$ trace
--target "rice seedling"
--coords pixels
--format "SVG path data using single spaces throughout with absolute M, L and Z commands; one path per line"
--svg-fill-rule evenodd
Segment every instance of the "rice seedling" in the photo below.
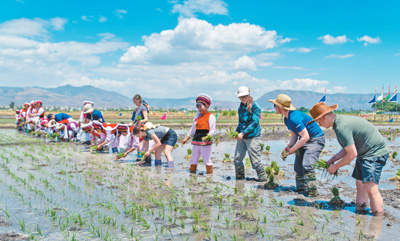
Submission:
M 395 150 L 392 154 L 392 158 L 395 159 L 396 159 L 396 158 L 398 154 L 397 150 L 396 152 Z
M 249 158 L 245 158 L 245 167 L 251 167 L 252 166 L 251 162 Z
M 25 220 L 21 218 L 22 219 L 18 219 L 18 223 L 20 226 L 22 232 L 25 232 L 26 226 L 25 228 L 26 225 Z
M 223 162 L 232 162 L 231 157 L 230 159 L 230 154 L 226 153 L 223 155 L 225 156 L 223 160 Z

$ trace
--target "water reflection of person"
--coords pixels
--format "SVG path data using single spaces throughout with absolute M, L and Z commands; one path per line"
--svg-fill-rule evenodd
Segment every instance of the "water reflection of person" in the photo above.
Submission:
M 365 215 L 357 215 L 355 221 L 356 219 L 356 228 L 354 229 L 353 240 L 363 240 L 365 235 L 368 235 L 368 239 L 378 240 L 381 234 L 382 230 L 383 220 L 383 216 L 378 216 L 372 217 Z M 360 235 L 362 232 L 363 236 L 361 238 Z M 369 217 L 370 218 L 372 219 L 368 222 Z

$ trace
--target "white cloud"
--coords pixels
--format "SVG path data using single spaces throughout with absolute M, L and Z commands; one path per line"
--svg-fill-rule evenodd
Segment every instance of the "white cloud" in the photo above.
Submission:
M 277 87 L 277 89 L 285 89 L 300 90 L 315 91 L 320 92 L 324 91 L 325 86 L 326 86 L 330 83 L 326 80 L 319 80 L 307 78 L 304 79 L 296 78 L 295 79 L 289 80 L 284 81 L 278 80 Z
M 145 58 L 148 51 L 148 48 L 143 46 L 139 46 L 135 47 L 136 46 L 131 46 L 125 54 L 120 58 L 120 62 L 125 63 L 129 63 L 127 62 L 134 63 L 142 63 L 146 64 L 146 60 Z
M 106 22 L 107 20 L 107 18 L 103 16 L 100 16 L 100 17 L 98 21 L 102 23 L 102 22 Z
M 22 19 L 17 19 L 8 21 L 1 24 L 0 25 L 0 34 L 28 37 L 47 37 L 48 33 L 48 26 L 49 22 L 38 18 L 32 19 L 20 18 Z
M 114 34 L 108 33 L 99 33 L 101 34 L 96 34 L 99 36 L 103 38 L 103 40 L 116 39 L 116 36 Z
M 292 48 L 288 49 L 288 52 L 293 52 L 304 53 L 308 53 L 312 51 L 312 49 L 303 47 L 299 47 L 301 48 Z
M 331 54 L 331 55 L 324 57 L 327 58 L 337 58 L 342 59 L 354 57 L 354 54 L 350 54 L 342 55 Z
M 331 92 L 336 93 L 345 93 L 347 89 L 347 87 L 343 86 L 335 86 L 334 88 L 333 86 L 333 91 Z
M 127 14 L 127 11 L 123 9 L 116 9 L 113 13 L 120 19 L 124 19 L 124 14 Z
M 68 21 L 68 19 L 58 17 L 50 19 L 50 22 L 53 27 L 53 29 L 59 31 L 64 30 L 64 26 Z
M 178 13 L 182 16 L 187 17 L 195 17 L 195 13 L 202 13 L 207 15 L 216 14 L 220 15 L 224 15 L 228 14 L 227 5 L 224 1 L 220 0 L 187 0 L 180 4 L 176 3 L 173 7 L 172 12 L 177 13 Z
M 251 58 L 246 55 L 241 57 L 237 60 L 236 60 L 234 64 L 235 68 L 235 69 L 246 70 L 256 70 L 256 66 L 254 62 Z
M 357 41 L 364 42 L 364 46 L 367 46 L 369 44 L 377 44 L 382 42 L 380 38 L 379 37 L 373 38 L 369 36 L 365 35 L 363 37 L 359 38 L 357 38 Z
M 93 16 L 87 16 L 83 15 L 82 17 L 81 15 L 81 19 L 88 22 L 92 21 Z
M 175 29 L 171 30 L 165 30 L 160 33 L 154 33 L 149 36 L 143 36 L 144 46 L 133 46 L 120 59 L 121 63 L 137 63 L 164 64 L 174 64 L 193 61 L 208 62 L 215 59 L 234 62 L 239 57 L 251 52 L 264 51 L 275 47 L 291 40 L 287 38 L 285 40 L 274 31 L 267 31 L 257 25 L 253 25 L 246 23 L 234 23 L 227 25 L 218 25 L 214 26 L 206 21 L 193 18 L 181 18 Z
M 320 37 L 318 39 L 323 41 L 323 43 L 330 45 L 338 44 L 342 44 L 347 42 L 350 40 L 348 39 L 347 39 L 346 35 L 338 36 L 339 37 L 334 37 L 328 34 Z
M 306 70 L 302 67 L 294 66 L 275 66 L 272 68 L 279 69 L 286 69 L 301 70 Z

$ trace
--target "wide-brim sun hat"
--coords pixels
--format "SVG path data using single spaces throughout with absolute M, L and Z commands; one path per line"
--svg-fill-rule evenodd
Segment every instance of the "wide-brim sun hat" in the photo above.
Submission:
M 84 101 L 83 103 L 84 107 L 86 104 L 91 104 L 93 108 L 94 106 L 94 102 L 90 101 Z
M 287 95 L 283 94 L 279 94 L 277 98 L 275 99 L 269 99 L 269 101 L 275 105 L 276 105 L 283 109 L 288 110 L 296 110 L 295 106 L 292 103 L 292 102 L 291 98 Z
M 239 87 L 235 95 L 238 97 L 240 97 L 250 95 L 250 90 L 249 88 L 245 86 L 240 86 L 242 87 Z
M 327 105 L 323 102 L 322 102 L 315 104 L 310 110 L 310 115 L 314 119 L 306 124 L 308 125 L 319 119 L 325 115 L 331 112 L 332 112 L 338 108 L 338 104 L 337 104 L 330 106 Z
M 94 110 L 91 104 L 86 104 L 84 107 L 83 113 L 84 111 L 85 115 L 87 113 L 93 112 Z

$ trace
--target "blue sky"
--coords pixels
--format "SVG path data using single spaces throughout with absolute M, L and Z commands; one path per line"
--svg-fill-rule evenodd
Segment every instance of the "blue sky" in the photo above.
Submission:
M 221 100 L 235 100 L 234 94 L 239 86 L 248 85 L 256 99 L 266 92 L 277 89 L 297 89 L 323 92 L 326 87 L 328 93 L 373 93 L 375 85 L 381 91 L 383 84 L 386 92 L 389 84 L 392 92 L 399 79 L 400 49 L 399 45 L 400 25 L 398 14 L 400 2 L 396 1 L 269 1 L 234 1 L 208 0 L 162 1 L 61 1 L 3 0 L 0 4 L 0 86 L 30 86 L 53 87 L 68 84 L 76 86 L 91 85 L 104 89 L 116 91 L 129 97 L 137 93 L 154 98 L 180 98 L 197 95 L 201 91 Z

